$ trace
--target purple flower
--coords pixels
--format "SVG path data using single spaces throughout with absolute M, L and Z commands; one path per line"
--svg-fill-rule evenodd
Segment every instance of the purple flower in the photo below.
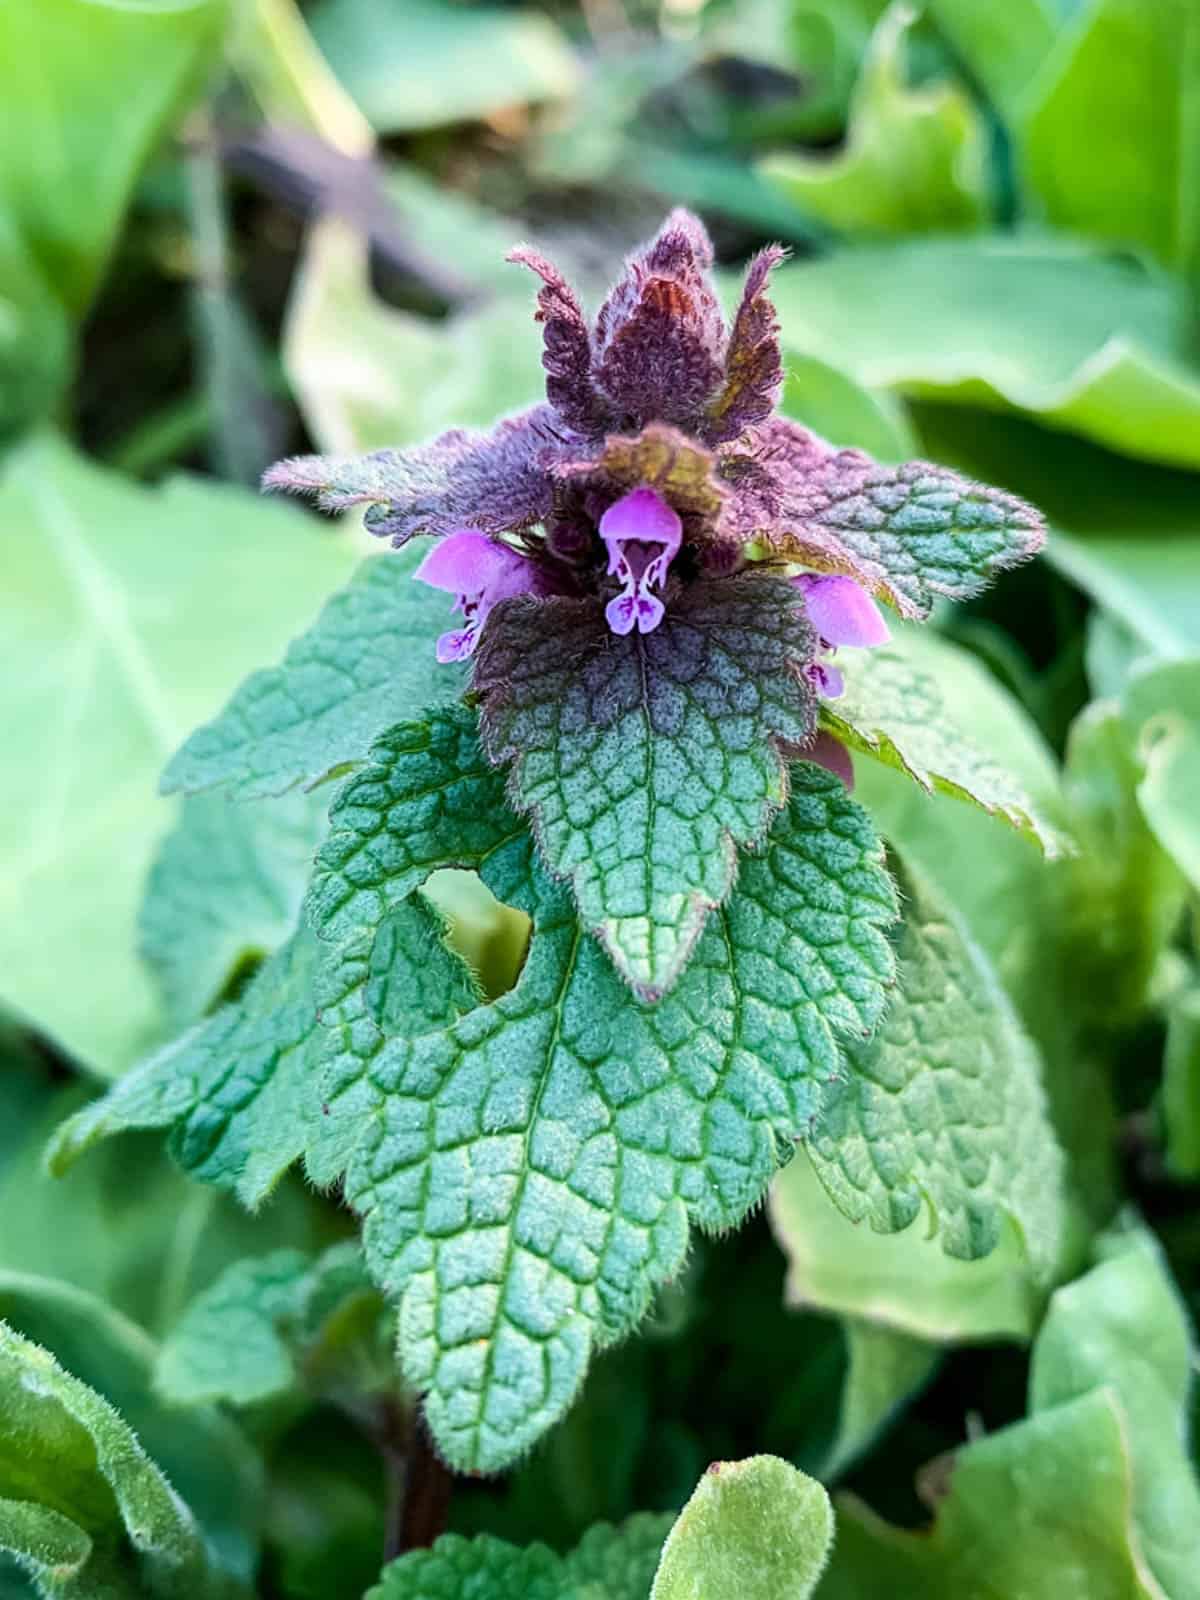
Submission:
M 891 637 L 889 628 L 872 599 L 856 581 L 846 576 L 804 573 L 791 580 L 805 597 L 806 613 L 816 635 L 819 653 L 810 663 L 806 672 L 817 693 L 825 698 L 839 698 L 844 692 L 844 679 L 840 670 L 829 662 L 838 645 L 871 647 L 884 643 Z
M 658 626 L 664 614 L 664 604 L 654 590 L 661 589 L 671 563 L 681 547 L 682 523 L 678 514 L 652 488 L 639 487 L 611 504 L 599 520 L 599 533 L 608 551 L 608 575 L 615 575 L 624 586 L 620 594 L 608 602 L 604 612 L 612 633 L 625 636 L 636 626 L 641 633 L 648 633 Z
M 461 529 L 449 535 L 431 550 L 412 575 L 419 581 L 455 594 L 455 610 L 461 610 L 467 626 L 440 635 L 435 652 L 440 663 L 464 660 L 474 652 L 482 628 L 492 608 L 500 601 L 522 594 L 546 592 L 543 575 L 535 563 L 512 548 L 492 540 L 476 529 Z

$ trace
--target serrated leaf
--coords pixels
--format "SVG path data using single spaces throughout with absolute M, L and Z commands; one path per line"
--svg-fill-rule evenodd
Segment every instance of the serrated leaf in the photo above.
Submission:
M 737 1595 L 743 1600 L 807 1600 L 816 1586 L 826 1563 L 833 1537 L 833 1515 L 828 1496 L 821 1484 L 774 1456 L 756 1456 L 743 1461 L 712 1464 L 668 1535 L 649 1600 L 708 1600 L 708 1596 Z
M 446 621 L 437 591 L 411 581 L 416 551 L 367 558 L 347 586 L 332 598 L 311 627 L 291 644 L 281 665 L 255 672 L 240 687 L 218 717 L 191 735 L 169 764 L 162 780 L 165 790 L 191 792 L 219 787 L 242 799 L 281 794 L 299 784 L 311 786 L 342 766 L 363 760 L 373 741 L 395 722 L 460 695 L 465 678 L 456 667 L 432 668 L 434 644 Z
M 666 1534 L 673 1520 L 669 1514 L 639 1513 L 618 1526 L 598 1525 L 589 1530 L 576 1548 L 563 1557 L 539 1544 L 521 1548 L 487 1535 L 468 1540 L 456 1535 L 442 1536 L 430 1551 L 415 1551 L 390 1564 L 364 1600 L 645 1600 Z
M 272 954 L 293 931 L 316 848 L 325 831 L 329 797 L 294 793 L 252 803 L 237 802 L 222 792 L 187 797 L 176 825 L 164 840 L 150 870 L 140 916 L 141 954 L 159 981 L 171 1027 L 181 1029 L 203 1016 L 221 997 L 232 976 Z
M 963 659 L 908 628 L 896 632 L 891 643 L 873 650 L 849 652 L 844 658 L 845 695 L 821 704 L 821 724 L 844 743 L 901 770 L 929 792 L 936 790 L 968 801 L 1012 825 L 1051 858 L 1071 848 L 1062 835 L 1042 814 L 1020 781 L 955 723 L 940 692 L 938 673 L 964 670 Z
M 183 1405 L 222 1400 L 242 1407 L 286 1394 L 299 1384 L 301 1370 L 312 1371 L 319 1342 L 332 1316 L 346 1316 L 349 1301 L 375 1300 L 356 1242 L 334 1245 L 318 1257 L 290 1249 L 235 1263 L 191 1303 L 159 1352 L 155 1382 L 168 1399 Z
M 492 760 L 512 764 L 510 799 L 530 816 L 544 861 L 553 874 L 569 879 L 584 925 L 597 933 L 621 973 L 641 997 L 654 1000 L 669 990 L 683 970 L 713 908 L 724 902 L 735 882 L 738 848 L 758 844 L 787 795 L 786 746 L 799 747 L 811 737 L 814 703 L 799 673 L 809 636 L 798 594 L 783 580 L 753 575 L 695 587 L 672 606 L 656 631 L 617 639 L 606 631 L 596 605 L 566 601 L 510 604 L 489 629 L 478 656 L 473 688 L 482 696 L 484 734 Z
M 1047 1286 L 1059 1261 L 1063 1231 L 1062 1158 L 1046 1112 L 1037 1056 L 984 954 L 930 888 L 906 873 L 907 912 L 898 938 L 898 993 L 875 1040 L 847 1048 L 847 1071 L 805 1147 L 829 1196 L 847 1216 L 882 1232 L 902 1231 L 924 1214 L 928 1228 L 939 1233 L 945 1253 L 968 1261 L 988 1254 L 999 1242 L 1006 1213 L 1021 1230 L 1034 1286 Z
M 880 19 L 867 46 L 852 97 L 846 143 L 834 154 L 781 154 L 767 159 L 759 168 L 763 175 L 800 209 L 849 234 L 912 233 L 933 229 L 947 232 L 981 225 L 989 211 L 986 131 L 980 114 L 963 88 L 946 81 L 910 88 L 906 81 L 905 36 L 916 16 L 906 5 L 896 4 Z
M 39 438 L 8 455 L 0 494 L 0 533 L 5 549 L 5 578 L 0 598 L 0 680 L 22 686 L 6 719 L 6 790 L 0 817 L 0 989 L 5 1001 L 80 1060 L 112 1077 L 160 1037 L 161 1019 L 152 983 L 136 958 L 136 918 L 145 870 L 172 814 L 154 792 L 161 765 L 189 727 L 208 714 L 265 650 L 280 648 L 302 616 L 347 570 L 346 544 L 289 509 L 227 486 L 178 478 L 151 492 L 88 462 L 51 438 Z
M 22 1556 L 43 1595 L 79 1596 L 79 1600 L 135 1600 L 144 1595 L 183 1600 L 231 1600 L 249 1593 L 238 1580 L 214 1565 L 188 1508 L 143 1450 L 134 1434 L 105 1400 L 63 1370 L 47 1352 L 0 1325 L 0 1502 L 8 1502 L 4 1522 L 25 1547 L 13 1553 Z M 35 1535 L 52 1536 L 57 1552 L 64 1548 L 63 1520 L 74 1524 L 81 1532 L 72 1549 L 84 1561 L 77 1577 L 67 1574 L 62 1582 L 37 1554 Z M 18 1521 L 12 1501 L 38 1508 Z
M 309 1167 L 319 1183 L 346 1171 L 346 1198 L 364 1214 L 368 1263 L 389 1294 L 400 1299 L 402 1365 L 409 1380 L 428 1395 L 427 1412 L 441 1450 L 457 1465 L 486 1472 L 507 1464 L 567 1407 L 582 1378 L 592 1345 L 613 1340 L 644 1314 L 652 1284 L 676 1271 L 685 1251 L 688 1214 L 704 1228 L 728 1227 L 758 1198 L 778 1159 L 776 1141 L 808 1126 L 838 1068 L 838 1037 L 867 1032 L 880 1012 L 889 965 L 878 928 L 892 916 L 890 892 L 868 823 L 835 779 L 808 765 L 796 768 L 793 797 L 761 856 L 746 859 L 736 894 L 708 927 L 675 991 L 652 1010 L 634 1001 L 575 919 L 568 894 L 539 871 L 528 837 L 502 805 L 502 778 L 477 750 L 468 762 L 469 718 L 444 715 L 425 736 L 401 731 L 340 797 L 309 907 L 316 927 L 342 942 L 321 1006 L 337 1032 Z M 513 991 L 438 1028 L 430 1023 L 464 1009 L 450 961 L 404 900 L 438 858 L 474 863 L 498 897 L 529 912 L 535 929 L 523 972 Z M 414 951 L 407 991 L 390 982 L 397 947 Z M 414 989 L 429 1023 L 413 1022 Z
M 76 1157 L 102 1138 L 133 1128 L 172 1128 L 170 1147 L 174 1158 L 194 1176 L 235 1190 L 245 1205 L 258 1205 L 303 1151 L 307 1130 L 306 1089 L 318 1067 L 322 1045 L 314 986 L 318 962 L 317 940 L 301 930 L 266 963 L 242 996 L 127 1073 L 108 1093 L 80 1111 L 57 1131 L 48 1156 L 52 1170 L 62 1173 Z

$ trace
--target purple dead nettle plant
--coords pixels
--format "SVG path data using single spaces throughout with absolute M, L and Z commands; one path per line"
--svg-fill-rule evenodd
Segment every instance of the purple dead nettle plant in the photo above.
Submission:
M 786 760 L 801 754 L 853 781 L 848 751 L 818 725 L 821 701 L 843 694 L 838 648 L 878 646 L 890 636 L 878 602 L 907 619 L 924 618 L 938 594 L 960 598 L 978 591 L 994 571 L 1032 556 L 1044 537 L 1039 515 L 1020 501 L 926 462 L 883 467 L 859 450 L 835 448 L 776 410 L 783 382 L 779 324 L 766 289 L 785 251 L 769 246 L 752 260 L 731 326 L 726 323 L 711 279 L 712 249 L 702 224 L 686 211 L 675 211 L 654 239 L 633 255 L 590 326 L 576 294 L 549 260 L 524 245 L 510 256 L 540 277 L 536 315 L 543 328 L 546 401 L 481 433 L 455 429 L 422 446 L 350 459 L 304 457 L 283 461 L 266 474 L 267 487 L 312 494 L 326 511 L 366 506 L 366 527 L 400 547 L 419 534 L 437 541 L 413 576 L 450 594 L 461 619 L 436 644 L 439 662 L 470 661 L 485 744 L 493 760 L 514 762 L 514 801 L 531 816 L 551 868 L 576 876 L 580 850 L 565 839 L 556 849 L 552 825 L 580 809 L 579 797 L 543 804 L 535 775 L 517 773 L 529 742 L 552 724 L 557 739 L 584 723 L 617 725 L 639 695 L 655 734 L 681 735 L 688 697 L 709 719 L 749 725 L 778 758 L 778 774 L 763 781 L 759 812 L 723 824 L 730 861 L 722 889 L 695 888 L 698 901 L 712 906 L 732 883 L 734 842 L 753 843 L 786 797 Z

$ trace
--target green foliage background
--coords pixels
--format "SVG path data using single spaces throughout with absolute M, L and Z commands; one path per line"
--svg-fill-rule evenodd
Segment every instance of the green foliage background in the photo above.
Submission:
M 0 7 L 0 767 L 0 1595 L 592 1600 L 857 1600 L 868 1595 L 1183 1600 L 1200 1595 L 1194 1384 L 1200 1250 L 1200 0 L 544 0 L 6 0 Z M 786 1012 L 849 1056 L 853 1079 L 755 1209 L 785 1112 L 759 1071 L 778 1036 L 737 1032 L 738 1092 L 722 1107 L 753 1154 L 717 1170 L 711 1139 L 680 1180 L 654 1149 L 656 1121 L 688 1118 L 686 1094 L 621 1130 L 662 1204 L 595 1270 L 529 1291 L 566 1352 L 544 1407 L 517 1426 L 490 1389 L 466 1422 L 439 1317 L 476 1314 L 447 1288 L 455 1229 L 434 1250 L 355 1143 L 389 1116 L 384 1062 L 398 1035 L 381 964 L 404 971 L 456 1073 L 566 1073 L 526 1032 L 573 999 L 630 1040 L 649 1036 L 599 948 L 569 949 L 574 910 L 523 850 L 495 778 L 470 755 L 455 672 L 430 664 L 439 598 L 409 585 L 407 558 L 366 561 L 362 533 L 259 498 L 256 477 L 278 453 L 404 444 L 529 403 L 542 385 L 528 283 L 501 258 L 523 236 L 561 257 L 592 294 L 672 203 L 702 212 L 729 278 L 769 238 L 793 248 L 775 283 L 789 369 L 784 408 L 836 444 L 950 464 L 1035 501 L 1052 527 L 1043 559 L 865 661 L 826 720 L 857 752 L 855 801 L 803 784 L 726 908 L 732 923 L 779 914 L 771 971 L 786 990 L 818 912 L 779 887 L 823 827 L 855 842 L 842 886 L 861 932 L 855 965 Z M 303 1097 L 318 1057 L 305 986 L 325 937 L 346 941 L 329 1012 L 344 1034 L 342 1101 L 314 1113 Z M 864 1046 L 886 972 L 876 831 L 896 851 L 906 920 L 895 951 L 908 1003 Z M 471 838 L 421 809 L 453 740 Z M 787 1115 L 809 1104 L 811 1060 L 794 1040 Z M 414 1482 L 446 1499 L 413 1528 Z M 535 1219 L 544 1226 L 573 1200 L 565 1178 Z M 359 854 L 386 848 L 387 872 L 363 876 Z M 654 1014 L 663 1044 L 686 988 Z

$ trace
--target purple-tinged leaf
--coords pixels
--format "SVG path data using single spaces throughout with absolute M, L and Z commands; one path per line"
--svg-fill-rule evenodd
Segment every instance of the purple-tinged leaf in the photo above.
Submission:
M 508 256 L 509 261 L 526 266 L 542 279 L 542 288 L 538 291 L 536 319 L 543 325 L 544 350 L 542 363 L 547 375 L 546 392 L 548 400 L 566 424 L 575 431 L 588 437 L 603 432 L 609 420 L 606 406 L 593 385 L 591 377 L 592 350 L 588 327 L 577 295 L 553 263 L 528 246 L 518 246 Z
M 784 376 L 776 311 L 765 291 L 770 273 L 788 254 L 781 246 L 768 246 L 755 257 L 748 268 L 742 298 L 736 314 L 726 356 L 724 385 L 711 407 L 703 433 L 708 442 L 715 445 L 735 439 L 750 427 L 764 422 L 772 415 L 779 398 Z

